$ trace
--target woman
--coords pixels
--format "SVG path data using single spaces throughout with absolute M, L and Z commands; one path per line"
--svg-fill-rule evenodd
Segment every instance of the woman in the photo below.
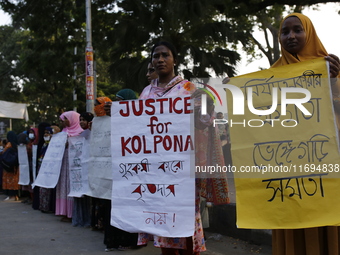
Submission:
M 39 206 L 39 210 L 44 213 L 47 212 L 54 212 L 55 210 L 55 189 L 47 188 L 40 187 L 40 192 L 39 197 L 40 201 Z M 51 125 L 51 127 L 46 127 L 44 133 L 44 143 L 41 149 L 39 159 L 38 157 L 38 162 L 37 169 L 39 170 L 48 147 L 51 139 L 54 132 L 54 130 Z
M 118 91 L 116 95 L 116 99 L 117 101 L 128 100 L 132 100 L 137 99 L 137 97 L 134 91 L 130 89 L 123 89 L 119 91 Z
M 175 76 L 175 67 L 177 64 L 177 54 L 174 46 L 167 42 L 159 42 L 154 45 L 151 53 L 152 65 L 158 75 L 158 79 L 152 80 L 151 84 L 144 89 L 140 95 L 140 99 L 181 96 L 186 95 L 191 95 L 195 100 L 195 113 L 198 113 L 195 118 L 195 143 L 196 165 L 206 165 L 212 163 L 211 159 L 217 164 L 224 165 L 223 157 L 220 142 L 217 136 L 216 130 L 212 128 L 212 123 L 214 114 L 213 109 L 213 105 L 209 102 L 206 116 L 200 116 L 199 113 L 200 90 L 196 90 L 195 85 L 179 76 Z M 183 238 L 168 238 L 155 236 L 154 239 L 155 246 L 160 247 L 163 255 L 174 255 L 180 253 L 186 255 L 198 254 L 206 250 L 204 240 L 204 236 L 199 211 L 199 207 L 200 195 L 207 198 L 207 192 L 206 187 L 211 185 L 206 185 L 206 180 L 196 179 L 196 208 L 195 232 L 193 237 Z M 226 179 L 221 179 L 217 185 L 219 185 L 219 192 L 223 193 L 227 193 Z M 139 240 L 139 244 L 144 244 L 148 241 L 148 237 L 140 233 Z M 213 201 L 216 203 L 229 203 L 227 198 L 223 201 Z M 209 194 L 210 197 L 218 194 Z M 211 183 L 213 186 L 217 183 Z M 208 138 L 211 141 L 208 143 Z
M 36 168 L 36 174 L 35 178 L 37 177 L 39 172 L 38 165 L 38 160 L 41 154 L 41 151 L 43 146 L 45 142 L 44 139 L 44 135 L 45 129 L 46 127 L 50 127 L 50 124 L 45 122 L 43 122 L 38 125 L 38 142 L 37 149 Z M 32 208 L 35 210 L 39 210 L 40 204 L 40 188 L 39 186 L 35 186 L 33 189 L 33 199 Z
M 116 99 L 117 101 L 124 100 L 130 100 L 137 99 L 137 97 L 134 91 L 130 89 L 121 89 L 116 95 Z M 151 81 L 158 78 L 158 76 L 151 62 L 149 62 L 147 67 L 147 71 L 146 75 L 149 85 L 151 82 Z M 106 115 L 111 116 L 111 107 L 112 103 L 110 102 L 106 102 L 104 109 L 106 113 Z
M 79 198 L 74 196 L 73 201 L 73 205 L 72 220 L 72 226 L 89 227 L 91 226 L 91 197 L 85 195 Z M 80 134 L 80 136 L 86 138 L 84 139 L 89 139 L 90 135 L 89 124 L 91 123 L 94 116 L 91 112 L 83 112 L 85 113 L 81 113 L 79 119 L 79 123 L 81 127 L 84 131 Z
M 81 114 L 80 115 L 80 122 L 79 122 L 81 127 L 84 131 L 81 134 L 82 137 L 85 137 L 85 139 L 89 139 L 90 131 L 90 125 L 94 117 L 94 115 L 90 112 L 85 112 Z
M 339 88 L 340 84 L 339 79 L 340 62 L 338 57 L 332 54 L 328 54 L 317 35 L 314 27 L 309 18 L 304 15 L 297 13 L 293 13 L 284 18 L 280 25 L 279 38 L 282 56 L 272 67 L 277 67 L 300 62 L 320 57 L 324 57 L 329 63 L 330 67 L 329 74 L 331 79 L 333 99 L 335 110 L 339 113 Z M 300 255 L 310 254 L 319 255 L 336 255 L 340 254 L 340 231 L 339 227 L 331 226 L 326 227 L 322 227 L 303 229 L 277 229 L 272 231 L 272 247 L 274 255 L 289 255 L 293 254 Z M 338 120 L 338 129 L 339 127 L 339 117 Z
M 110 225 L 111 213 L 111 200 L 102 199 L 102 203 L 103 207 L 104 233 L 104 243 L 106 247 L 105 251 L 112 251 L 117 249 L 120 250 L 126 250 L 132 248 L 137 248 L 137 244 L 138 234 L 136 233 L 130 233 Z M 118 91 L 116 95 L 117 101 L 127 100 L 131 100 L 138 99 L 134 91 L 130 89 L 123 89 Z
M 2 188 L 7 196 L 4 200 L 7 201 L 18 201 L 18 191 L 20 187 L 18 183 L 19 179 L 19 168 L 17 165 L 14 169 L 14 172 L 8 172 L 4 169 L 3 168 L 2 179 Z M 10 148 L 13 148 L 17 150 L 18 145 L 18 141 L 17 136 L 13 131 L 9 131 L 7 134 L 7 141 L 8 141 L 4 149 L 1 153 L 2 154 L 7 150 Z
M 68 148 L 66 144 L 66 147 L 63 158 L 62 163 L 59 180 L 56 186 L 56 204 L 55 215 L 62 215 L 61 221 L 67 222 L 71 222 L 73 207 L 73 198 L 68 196 L 70 189 L 69 171 Z M 60 119 L 62 128 L 62 132 L 67 132 L 68 137 L 74 136 L 78 136 L 84 130 L 80 127 L 79 120 L 79 113 L 72 111 L 67 111 L 60 115 Z
M 30 183 L 31 184 L 22 186 L 22 191 L 28 190 L 30 197 L 27 199 L 22 201 L 22 203 L 32 204 L 33 200 L 33 190 L 31 186 L 31 185 L 33 182 L 33 166 L 32 157 L 33 145 L 36 145 L 38 142 L 38 133 L 37 135 L 38 129 L 36 128 L 30 128 L 28 132 L 28 143 L 26 144 L 27 156 L 28 154 L 29 169 Z
M 153 66 L 151 62 L 149 62 L 147 67 L 147 71 L 146 76 L 149 84 L 151 84 L 151 81 L 158 78 L 158 76 L 156 72 L 155 73 L 155 68 Z
M 92 197 L 91 206 L 92 207 L 91 212 L 91 226 L 92 230 L 102 230 L 104 227 L 104 209 L 104 205 L 106 200 L 101 198 Z M 98 97 L 95 101 L 95 106 L 94 108 L 95 116 L 100 117 L 108 115 L 106 114 L 107 110 L 105 110 L 105 107 L 107 103 L 111 103 L 112 101 L 110 98 L 106 97 Z

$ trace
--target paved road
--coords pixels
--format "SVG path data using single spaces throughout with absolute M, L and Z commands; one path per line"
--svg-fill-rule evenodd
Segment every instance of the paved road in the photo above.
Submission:
M 46 214 L 32 209 L 30 205 L 23 204 L 19 201 L 3 201 L 6 195 L 0 195 L 0 255 L 35 255 L 39 254 L 48 255 L 94 255 L 98 254 L 143 255 L 160 255 L 161 252 L 159 248 L 154 248 L 151 241 L 147 247 L 136 250 L 104 252 L 105 246 L 103 243 L 103 232 L 92 231 L 88 228 L 72 227 L 71 223 L 61 222 L 60 217 L 52 214 Z M 207 252 L 202 253 L 202 255 L 239 255 L 256 254 L 271 255 L 271 248 L 267 246 L 262 246 L 252 245 L 239 240 L 224 236 L 218 236 L 213 233 L 205 232 L 208 238 L 207 243 Z

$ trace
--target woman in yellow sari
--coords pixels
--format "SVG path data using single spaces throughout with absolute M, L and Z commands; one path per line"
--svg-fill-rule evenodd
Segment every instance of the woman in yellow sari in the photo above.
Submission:
M 280 26 L 279 35 L 279 39 L 281 46 L 281 58 L 271 67 L 277 67 L 313 59 L 320 57 L 324 57 L 329 63 L 329 75 L 331 79 L 331 85 L 334 107 L 337 119 L 338 129 L 340 129 L 340 76 L 339 72 L 340 68 L 340 62 L 338 57 L 332 54 L 328 54 L 326 50 L 317 35 L 314 26 L 308 17 L 299 13 L 293 13 L 284 18 Z M 273 255 L 340 255 L 340 228 L 333 226 L 326 226 L 320 227 L 301 229 L 275 229 L 272 233 L 272 243 Z

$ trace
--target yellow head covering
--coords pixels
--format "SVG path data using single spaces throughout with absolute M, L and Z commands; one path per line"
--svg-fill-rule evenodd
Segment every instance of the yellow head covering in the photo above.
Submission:
M 279 32 L 279 39 L 281 46 L 281 57 L 271 67 L 276 67 L 284 65 L 296 63 L 321 57 L 327 56 L 328 54 L 322 43 L 317 35 L 316 31 L 313 24 L 310 19 L 306 16 L 302 14 L 298 13 L 292 13 L 284 18 L 280 25 Z M 301 51 L 297 54 L 298 58 L 296 58 L 290 53 L 283 48 L 280 40 L 280 36 L 282 27 L 282 25 L 286 19 L 293 16 L 298 18 L 301 22 L 304 29 L 306 33 L 306 41 L 305 45 Z

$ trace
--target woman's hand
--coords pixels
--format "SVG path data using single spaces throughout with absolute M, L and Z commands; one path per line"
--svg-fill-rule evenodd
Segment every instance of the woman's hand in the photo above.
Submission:
M 335 78 L 339 75 L 340 67 L 340 62 L 339 58 L 336 55 L 332 54 L 327 55 L 329 56 L 325 56 L 325 58 L 328 62 L 329 60 L 330 71 L 329 69 L 330 74 L 330 78 Z

